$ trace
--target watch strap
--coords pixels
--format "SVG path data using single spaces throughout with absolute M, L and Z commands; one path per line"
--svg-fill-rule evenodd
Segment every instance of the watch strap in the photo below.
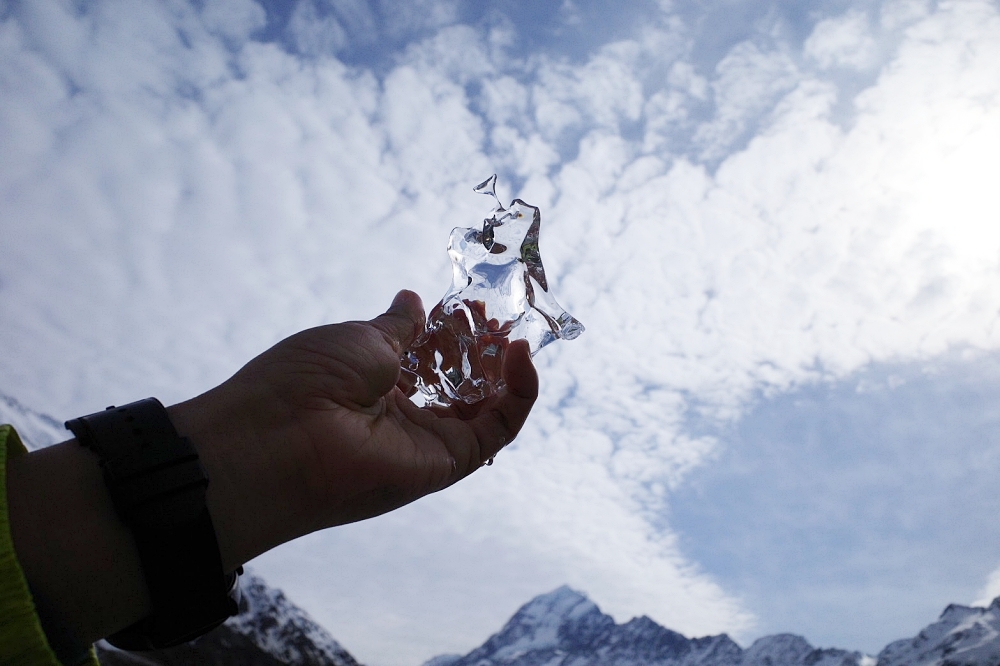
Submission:
M 210 630 L 238 611 L 237 572 L 225 576 L 212 520 L 205 501 L 209 479 L 190 440 L 177 434 L 163 405 L 154 397 L 71 420 L 65 423 L 81 444 L 97 453 L 115 509 L 134 537 L 153 608 L 151 615 L 107 639 L 114 646 L 129 650 L 157 649 L 188 641 Z

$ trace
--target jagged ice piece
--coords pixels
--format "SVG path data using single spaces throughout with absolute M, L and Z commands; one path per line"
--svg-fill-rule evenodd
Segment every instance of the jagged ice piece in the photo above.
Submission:
M 448 246 L 453 272 L 452 285 L 442 299 L 430 312 L 425 330 L 402 355 L 401 365 L 427 404 L 445 406 L 457 401 L 474 404 L 497 393 L 503 386 L 501 370 L 504 353 L 510 342 L 521 339 L 528 340 L 532 355 L 556 339 L 574 340 L 585 330 L 583 325 L 563 309 L 550 293 L 539 251 L 540 210 L 516 198 L 506 210 L 495 194 L 496 174 L 475 188 L 476 192 L 492 196 L 497 203 L 492 215 L 484 220 L 481 229 L 458 227 L 452 230 Z

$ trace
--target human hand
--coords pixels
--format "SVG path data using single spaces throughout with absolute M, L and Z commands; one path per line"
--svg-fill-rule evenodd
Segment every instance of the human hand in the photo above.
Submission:
M 424 312 L 418 295 L 402 290 L 386 313 L 368 322 L 350 322 L 313 328 L 289 337 L 251 361 L 227 382 L 199 397 L 168 409 L 177 431 L 193 441 L 211 478 L 207 497 L 227 571 L 274 546 L 311 531 L 379 515 L 452 484 L 482 466 L 517 435 L 537 396 L 538 382 L 526 341 L 512 343 L 506 353 L 501 371 L 507 386 L 497 395 L 475 405 L 457 404 L 448 408 L 417 408 L 398 387 L 400 354 L 424 327 Z

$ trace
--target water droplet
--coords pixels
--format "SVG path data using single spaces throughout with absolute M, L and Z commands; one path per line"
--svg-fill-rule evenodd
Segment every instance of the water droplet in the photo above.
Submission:
M 491 457 L 491 459 L 490 457 L 486 463 L 486 466 L 492 466 L 494 462 L 494 457 Z

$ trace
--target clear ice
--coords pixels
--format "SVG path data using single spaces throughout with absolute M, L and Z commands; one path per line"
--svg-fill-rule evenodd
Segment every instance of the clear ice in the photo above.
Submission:
M 491 196 L 497 202 L 492 215 L 484 220 L 481 228 L 456 227 L 451 233 L 448 248 L 453 270 L 452 284 L 443 298 L 430 312 L 425 330 L 401 356 L 402 372 L 409 375 L 427 405 L 447 406 L 457 401 L 474 404 L 497 393 L 503 386 L 501 370 L 504 353 L 511 341 L 527 339 L 533 356 L 543 347 L 558 339 L 573 340 L 584 331 L 584 326 L 561 307 L 549 291 L 539 251 L 540 210 L 516 198 L 505 210 L 495 192 L 496 174 L 474 188 L 476 192 Z

